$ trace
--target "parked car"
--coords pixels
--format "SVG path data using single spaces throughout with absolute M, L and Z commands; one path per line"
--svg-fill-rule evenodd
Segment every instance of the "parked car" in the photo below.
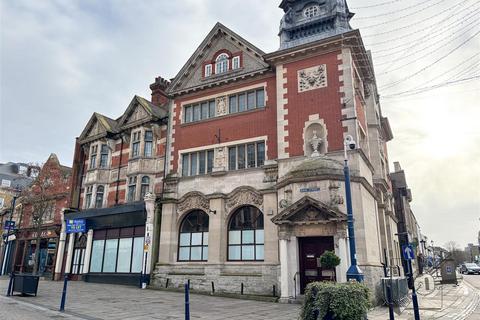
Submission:
M 473 263 L 465 263 L 461 265 L 460 272 L 463 274 L 480 274 L 480 268 L 477 264 Z

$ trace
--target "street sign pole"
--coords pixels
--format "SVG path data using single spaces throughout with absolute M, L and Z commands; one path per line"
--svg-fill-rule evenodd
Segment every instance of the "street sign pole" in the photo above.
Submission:
M 413 248 L 411 244 L 410 244 L 403 246 L 402 250 L 404 258 L 407 262 L 408 270 L 409 281 L 411 282 L 412 286 L 412 300 L 414 312 L 415 320 L 420 320 L 419 308 L 417 295 L 416 292 L 414 278 L 413 274 L 412 261 L 415 257 Z

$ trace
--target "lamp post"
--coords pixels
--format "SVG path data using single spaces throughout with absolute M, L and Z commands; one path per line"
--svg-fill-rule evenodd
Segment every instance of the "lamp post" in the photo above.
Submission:
M 353 211 L 352 204 L 351 191 L 350 176 L 350 172 L 348 164 L 348 158 L 347 151 L 348 149 L 353 150 L 356 148 L 356 144 L 352 136 L 348 135 L 344 141 L 344 167 L 345 185 L 346 201 L 347 211 L 348 225 L 348 229 L 350 252 L 350 256 L 351 264 L 347 272 L 347 280 L 355 280 L 358 282 L 363 282 L 364 276 L 362 270 L 357 266 L 355 237 L 354 224 Z
M 18 189 L 14 189 L 14 194 L 12 202 L 12 208 L 10 209 L 10 213 L 8 223 L 8 225 L 6 229 L 6 236 L 4 240 L 5 244 L 4 256 L 2 261 L 5 269 L 6 271 L 8 267 L 6 263 L 8 263 L 7 259 L 10 254 L 11 246 L 11 244 L 9 240 L 8 240 L 10 236 L 10 231 L 12 230 L 12 226 L 13 216 L 16 204 L 16 201 L 19 196 L 19 193 L 22 191 Z M 0 275 L 3 274 L 4 270 L 2 270 L 2 266 L 0 266 Z

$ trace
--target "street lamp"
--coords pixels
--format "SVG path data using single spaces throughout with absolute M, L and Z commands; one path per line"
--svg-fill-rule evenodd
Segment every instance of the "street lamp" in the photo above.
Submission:
M 353 212 L 352 203 L 351 193 L 350 176 L 350 172 L 348 164 L 348 157 L 347 153 L 348 149 L 353 150 L 356 148 L 356 144 L 352 136 L 348 135 L 344 141 L 344 169 L 345 183 L 346 203 L 347 209 L 348 227 L 350 254 L 351 265 L 347 271 L 347 280 L 355 280 L 358 282 L 363 282 L 364 276 L 362 270 L 357 266 L 356 251 L 354 224 Z

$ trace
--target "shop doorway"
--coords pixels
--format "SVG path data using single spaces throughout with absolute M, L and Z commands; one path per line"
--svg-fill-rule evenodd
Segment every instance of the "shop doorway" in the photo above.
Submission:
M 321 266 L 320 265 L 320 256 L 326 251 L 334 251 L 334 237 L 306 237 L 304 238 L 299 238 L 299 261 L 300 283 L 301 294 L 303 294 L 307 285 L 312 282 L 332 280 L 331 279 L 330 275 L 323 275 Z

